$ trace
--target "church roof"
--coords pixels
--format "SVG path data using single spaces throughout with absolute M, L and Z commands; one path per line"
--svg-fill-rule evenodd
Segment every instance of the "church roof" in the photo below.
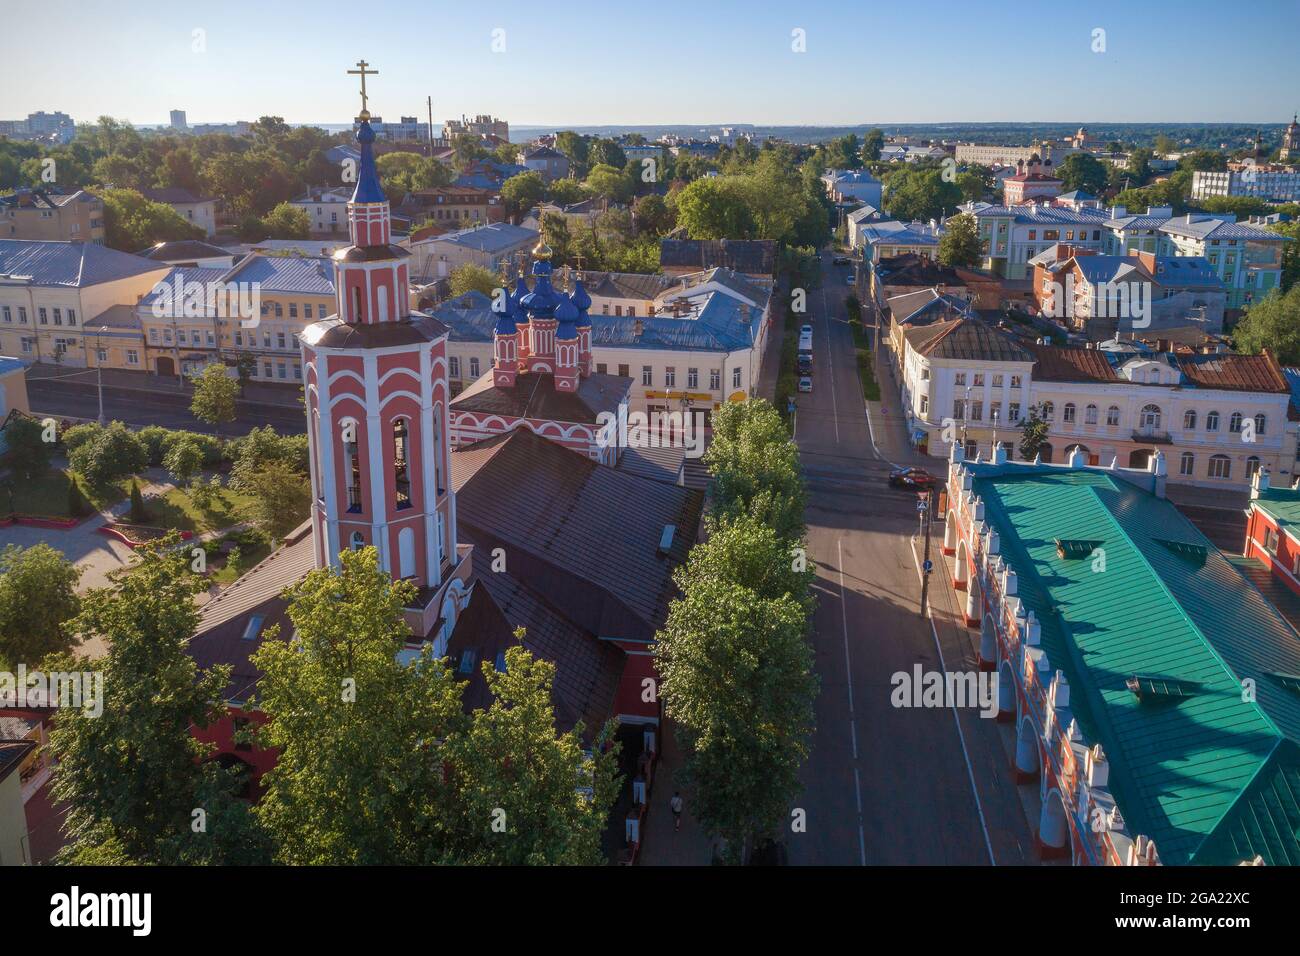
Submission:
M 451 401 L 453 411 L 487 413 L 510 417 L 578 424 L 595 424 L 602 412 L 616 413 L 620 404 L 626 401 L 633 382 L 631 378 L 611 375 L 594 374 L 580 378 L 577 392 L 563 392 L 556 390 L 553 376 L 545 373 L 519 374 L 513 387 L 496 386 L 490 369 Z
M 349 324 L 336 317 L 323 320 L 306 327 L 301 334 L 301 340 L 309 346 L 336 349 L 375 349 L 417 344 L 435 340 L 448 334 L 449 328 L 437 319 L 422 313 L 414 313 L 408 321 L 396 321 Z
M 354 203 L 382 203 L 387 201 L 379 180 L 373 149 L 375 134 L 367 119 L 359 124 L 355 139 L 360 146 L 360 160 L 357 173 L 357 184 L 351 200 Z

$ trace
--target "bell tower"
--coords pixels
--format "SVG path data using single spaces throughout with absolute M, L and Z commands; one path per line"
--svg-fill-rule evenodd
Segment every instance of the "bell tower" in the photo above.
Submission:
M 358 65 L 364 106 L 357 118 L 356 140 L 360 153 L 355 191 L 347 209 L 352 245 L 333 256 L 337 314 L 305 328 L 302 338 L 317 567 L 337 566 L 341 550 L 375 546 L 382 567 L 395 578 L 410 580 L 424 591 L 440 587 L 457 563 L 456 516 L 450 477 L 446 325 L 409 309 L 408 251 L 391 243 L 391 213 L 375 167 L 373 132 L 366 107 L 365 77 L 376 73 L 362 60 Z

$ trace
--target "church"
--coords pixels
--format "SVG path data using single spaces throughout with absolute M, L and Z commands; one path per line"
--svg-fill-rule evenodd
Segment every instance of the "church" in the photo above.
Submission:
M 579 282 L 570 293 L 553 288 L 549 248 L 534 250 L 531 290 L 520 277 L 496 328 L 493 368 L 478 394 L 503 412 L 482 419 L 480 437 L 452 450 L 445 324 L 408 306 L 408 251 L 392 243 L 390 207 L 378 177 L 362 72 L 362 111 L 357 124 L 358 174 L 347 214 L 352 245 L 335 253 L 336 313 L 306 328 L 301 338 L 309 444 L 311 516 L 262 561 L 202 608 L 200 625 L 188 648 L 200 667 L 231 664 L 230 717 L 195 733 L 215 746 L 214 759 L 249 768 L 253 794 L 276 756 L 236 740 L 239 728 L 262 719 L 251 704 L 260 675 L 249 659 L 274 624 L 283 640 L 293 634 L 282 592 L 315 568 L 338 567 L 341 550 L 374 547 L 382 569 L 419 589 L 404 615 L 411 633 L 401 660 L 429 644 L 466 683 L 466 708 L 490 703 L 480 669 L 485 660 L 500 668 L 520 626 L 525 648 L 556 665 L 553 703 L 561 731 L 583 722 L 588 739 L 612 716 L 624 727 L 625 759 L 633 759 L 661 718 L 657 695 L 643 693 L 654 674 L 652 647 L 675 591 L 671 576 L 698 537 L 704 493 L 620 467 L 576 444 L 548 415 L 587 401 L 608 409 L 626 401 L 628 380 L 591 372 L 589 301 Z

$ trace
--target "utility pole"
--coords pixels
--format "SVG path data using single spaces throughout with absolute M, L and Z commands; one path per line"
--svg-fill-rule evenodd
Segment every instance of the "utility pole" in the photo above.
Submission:
M 429 128 L 429 139 L 430 157 L 433 157 L 434 147 L 434 133 L 432 107 L 432 99 L 430 94 L 427 98 L 427 105 Z
M 96 359 L 98 406 L 98 422 L 101 427 L 105 425 L 104 397 L 102 377 L 102 371 L 103 363 L 100 358 L 102 335 L 108 328 L 103 325 L 96 333 Z
M 922 571 L 922 581 L 920 605 L 920 615 L 923 620 L 927 615 L 928 585 L 933 566 L 930 559 L 932 515 L 934 503 L 934 489 L 930 487 L 925 494 L 925 498 L 918 501 L 918 506 L 922 511 L 922 520 L 924 531 L 924 545 Z

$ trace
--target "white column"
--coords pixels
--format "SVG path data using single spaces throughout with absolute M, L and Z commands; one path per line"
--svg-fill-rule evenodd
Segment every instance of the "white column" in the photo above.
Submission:
M 337 566 L 339 549 L 338 540 L 337 489 L 335 483 L 333 432 L 333 415 L 330 405 L 329 373 L 327 354 L 316 352 L 319 413 L 320 464 L 322 496 L 325 504 L 326 555 L 329 566 Z
M 368 457 L 371 477 L 371 501 L 372 515 L 371 522 L 373 542 L 378 551 L 380 566 L 386 571 L 391 572 L 391 567 L 387 537 L 386 496 L 386 482 L 387 470 L 384 466 L 384 436 L 382 432 L 377 367 L 377 357 L 373 354 L 365 354 L 363 358 L 367 420 Z
M 424 346 L 420 352 L 421 403 L 422 412 L 421 435 L 422 484 L 426 571 L 426 585 L 436 587 L 440 582 L 440 567 L 436 529 L 437 492 L 435 479 L 436 469 L 434 445 L 434 412 L 432 398 L 431 346 Z

